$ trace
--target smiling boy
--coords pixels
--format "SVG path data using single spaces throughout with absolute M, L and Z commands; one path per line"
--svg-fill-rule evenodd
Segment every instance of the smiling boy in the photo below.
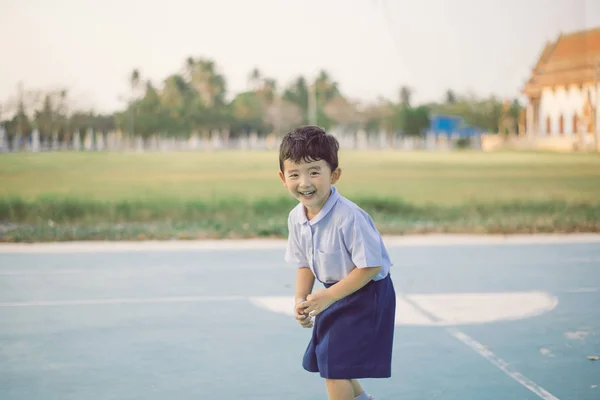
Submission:
M 304 328 L 313 328 L 312 337 L 304 355 L 302 366 L 309 372 L 317 372 L 325 379 L 329 400 L 367 400 L 372 398 L 365 393 L 357 379 L 366 378 L 390 378 L 396 299 L 395 291 L 390 275 L 391 262 L 381 237 L 371 217 L 358 206 L 341 195 L 333 185 L 341 178 L 341 171 L 338 164 L 339 142 L 322 129 L 314 126 L 302 126 L 288 133 L 281 142 L 279 158 L 281 180 L 290 194 L 300 202 L 289 214 L 288 221 L 289 236 L 285 260 L 296 267 L 295 316 Z M 321 282 L 325 288 L 312 293 L 315 279 Z

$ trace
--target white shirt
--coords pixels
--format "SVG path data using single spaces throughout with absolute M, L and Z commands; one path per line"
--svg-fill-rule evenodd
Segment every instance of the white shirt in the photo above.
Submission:
M 359 268 L 372 267 L 382 267 L 381 271 L 373 280 L 379 280 L 385 278 L 389 272 L 392 265 L 382 239 L 371 217 L 367 213 L 354 203 L 340 195 L 336 188 L 331 186 L 332 193 L 319 213 L 310 222 L 306 216 L 304 206 L 300 203 L 289 213 L 288 222 L 289 233 L 285 259 L 289 263 L 297 268 L 309 267 L 318 280 L 325 283 L 332 283 L 340 281 L 352 271 L 355 266 Z

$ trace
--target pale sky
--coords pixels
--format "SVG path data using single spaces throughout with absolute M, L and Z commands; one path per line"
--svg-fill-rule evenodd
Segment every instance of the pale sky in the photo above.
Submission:
M 144 79 L 150 79 L 158 87 L 169 74 L 179 71 L 188 56 L 212 58 L 226 78 L 230 97 L 248 88 L 247 77 L 254 66 L 283 86 L 301 74 L 311 77 L 320 69 L 326 69 L 340 85 L 342 92 L 353 99 L 371 101 L 380 96 L 395 100 L 401 84 L 414 88 L 414 103 L 440 99 L 449 87 L 459 93 L 471 91 L 479 95 L 517 96 L 547 40 L 555 40 L 560 31 L 567 32 L 600 26 L 600 0 L 233 0 L 144 0 L 0 0 L 0 105 L 16 95 L 19 80 L 28 89 L 68 88 L 77 108 L 106 112 L 124 107 L 118 96 L 129 93 L 128 77 L 133 68 L 139 68 Z

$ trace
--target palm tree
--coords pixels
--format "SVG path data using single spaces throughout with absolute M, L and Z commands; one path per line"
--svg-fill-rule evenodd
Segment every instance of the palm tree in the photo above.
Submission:
M 262 77 L 262 74 L 260 70 L 256 67 L 254 67 L 250 73 L 248 77 L 248 84 L 250 88 L 250 90 L 257 91 L 259 90 L 260 85 Z
M 315 85 L 317 92 L 318 97 L 321 103 L 326 104 L 327 102 L 340 94 L 339 91 L 337 82 L 333 82 L 329 74 L 325 70 L 321 70 L 315 81 Z
M 445 102 L 448 104 L 455 104 L 457 101 L 457 97 L 453 90 L 450 89 L 446 91 L 445 98 Z
M 130 76 L 130 83 L 132 91 L 132 96 L 130 104 L 130 110 L 129 114 L 130 124 L 130 131 L 132 136 L 136 135 L 135 134 L 134 117 L 134 105 L 135 99 L 138 93 L 140 82 L 140 73 L 138 69 L 134 69 Z
M 193 57 L 188 57 L 186 60 L 184 71 L 189 81 L 192 81 L 194 68 L 196 63 Z
M 224 105 L 225 101 L 226 84 L 224 76 L 218 73 L 217 73 L 214 61 L 207 59 L 199 59 L 194 63 L 191 75 L 191 85 L 196 91 L 202 101 L 204 107 L 209 108 L 216 106 L 220 106 Z
M 400 90 L 400 102 L 401 106 L 406 108 L 410 107 L 412 94 L 412 89 L 406 86 L 402 86 Z
M 301 109 L 304 117 L 301 124 L 306 124 L 308 120 L 308 116 L 309 100 L 308 86 L 306 81 L 303 77 L 299 77 L 284 91 L 283 98 L 286 101 L 296 105 Z
M 139 70 L 138 69 L 134 69 L 131 73 L 130 78 L 130 83 L 132 90 L 133 97 L 135 97 L 139 88 L 140 80 L 141 79 Z

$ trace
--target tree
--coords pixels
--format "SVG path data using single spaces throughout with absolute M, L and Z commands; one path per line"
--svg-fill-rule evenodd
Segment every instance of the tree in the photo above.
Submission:
M 214 61 L 207 59 L 197 59 L 189 66 L 191 79 L 189 82 L 192 88 L 196 91 L 202 102 L 202 105 L 207 108 L 215 106 L 219 107 L 225 105 L 225 99 L 226 89 L 225 78 L 217 72 Z
M 272 129 L 274 133 L 278 135 L 290 131 L 295 127 L 303 123 L 303 121 L 306 116 L 300 106 L 285 100 L 278 96 L 275 101 L 269 106 L 266 111 L 265 121 Z
M 29 134 L 32 130 L 32 124 L 27 114 L 24 103 L 21 101 L 19 101 L 16 112 L 12 119 L 8 121 L 5 125 L 6 130 L 9 140 L 13 139 L 18 136 L 23 137 Z
M 136 117 L 136 124 L 138 133 L 145 139 L 161 131 L 168 131 L 168 125 L 169 117 L 162 106 L 160 98 L 158 93 L 150 81 L 146 82 L 146 83 L 146 88 L 144 96 L 137 102 L 136 107 L 139 112 Z
M 420 106 L 415 108 L 403 108 L 400 112 L 401 129 L 404 134 L 410 136 L 419 136 L 423 134 L 430 125 L 429 116 L 430 112 L 428 108 L 424 106 Z
M 165 79 L 163 85 L 163 89 L 159 96 L 161 107 L 164 111 L 165 119 L 163 125 L 165 132 L 175 136 L 188 133 L 192 130 L 195 123 L 197 124 L 199 119 L 198 115 L 199 111 L 194 110 L 194 108 L 202 108 L 197 103 L 193 90 L 188 84 L 183 76 L 178 74 L 173 74 Z
M 402 86 L 400 90 L 400 95 L 399 93 L 400 99 L 400 105 L 403 107 L 410 107 L 411 105 L 412 89 L 406 86 Z
M 58 98 L 59 96 L 57 109 L 58 129 L 59 141 L 63 142 L 70 139 L 69 111 L 68 98 L 68 89 L 63 89 L 59 91 Z
M 308 124 L 308 94 L 309 96 L 308 87 L 306 81 L 304 77 L 300 76 L 289 86 L 285 90 L 283 96 L 283 100 L 292 103 L 299 107 L 302 112 L 303 116 L 301 124 Z
M 131 135 L 135 135 L 135 122 L 136 114 L 135 101 L 138 95 L 139 86 L 140 82 L 140 73 L 138 69 L 135 69 L 131 72 L 129 80 L 132 92 L 131 95 L 131 99 L 129 103 L 129 131 Z
M 34 119 L 36 127 L 39 129 L 40 134 L 42 138 L 47 139 L 54 133 L 56 128 L 55 123 L 56 111 L 53 102 L 52 95 L 48 92 L 44 97 L 44 101 L 43 106 L 40 110 L 36 110 Z
M 260 70 L 256 67 L 252 69 L 252 70 L 248 76 L 248 83 L 250 90 L 257 91 L 261 85 L 262 78 L 262 74 Z
M 381 130 L 393 131 L 399 129 L 399 126 L 394 126 L 394 116 L 396 112 L 396 107 L 388 101 L 380 97 L 377 102 L 364 106 L 360 112 L 361 116 L 360 118 L 363 122 L 364 128 L 367 133 L 375 133 Z
M 194 131 L 202 131 L 206 137 L 209 131 L 213 129 L 223 128 L 230 123 L 230 112 L 225 101 L 226 91 L 226 82 L 224 76 L 217 71 L 216 65 L 213 60 L 200 58 L 192 62 L 188 61 L 189 74 L 192 79 L 188 82 L 189 94 L 189 103 L 186 103 L 187 109 L 186 115 L 191 123 Z
M 186 60 L 184 70 L 184 74 L 189 82 L 193 81 L 192 80 L 196 62 L 193 57 L 189 56 Z
M 309 97 L 312 95 L 311 90 L 315 91 L 314 95 L 316 116 L 316 124 L 327 129 L 334 123 L 325 111 L 326 104 L 337 96 L 342 96 L 339 90 L 337 82 L 333 81 L 330 76 L 325 70 L 321 70 L 312 84 L 309 84 L 305 78 L 301 76 L 285 89 L 283 95 L 284 100 L 297 105 L 302 111 L 304 116 L 301 124 L 309 124 Z
M 234 136 L 237 131 L 256 131 L 260 132 L 265 130 L 263 118 L 266 113 L 266 108 L 260 97 L 256 92 L 252 91 L 238 94 L 231 103 L 231 109 L 235 122 L 233 128 Z
M 321 70 L 318 75 L 313 85 L 315 92 L 314 98 L 316 102 L 315 106 L 317 117 L 316 124 L 328 130 L 333 125 L 335 121 L 329 117 L 325 110 L 328 103 L 336 97 L 343 97 L 339 90 L 337 82 L 333 81 L 330 76 L 325 70 Z
M 445 100 L 446 104 L 454 104 L 457 102 L 457 98 L 456 95 L 453 90 L 449 89 L 448 91 L 447 89 L 445 96 Z
M 16 121 L 16 134 L 25 135 L 29 133 L 32 129 L 32 125 L 30 120 L 26 112 L 24 101 L 20 101 L 18 105 L 18 109 L 17 113 L 14 118 Z
M 277 84 L 275 80 L 270 78 L 264 78 L 255 91 L 259 96 L 261 101 L 267 106 L 273 103 L 278 95 L 277 92 Z
M 352 128 L 356 129 L 361 121 L 360 116 L 357 110 L 357 106 L 349 101 L 341 95 L 337 95 L 326 103 L 323 110 L 326 116 L 332 121 L 344 127 Z
M 341 96 L 338 86 L 337 82 L 333 81 L 330 76 L 325 70 L 321 70 L 318 75 L 314 83 L 316 90 L 318 100 L 318 104 L 325 104 L 332 99 L 337 96 Z
M 488 132 L 496 132 L 500 122 L 503 106 L 501 101 L 493 96 L 485 98 L 479 98 L 473 94 L 469 94 L 462 96 L 456 96 L 454 103 L 447 102 L 428 104 L 432 113 L 461 116 L 466 124 L 476 127 Z
M 132 91 L 132 98 L 135 98 L 138 93 L 137 94 L 139 87 L 141 76 L 140 78 L 140 73 L 138 69 L 134 69 L 131 73 L 129 78 L 130 84 Z

